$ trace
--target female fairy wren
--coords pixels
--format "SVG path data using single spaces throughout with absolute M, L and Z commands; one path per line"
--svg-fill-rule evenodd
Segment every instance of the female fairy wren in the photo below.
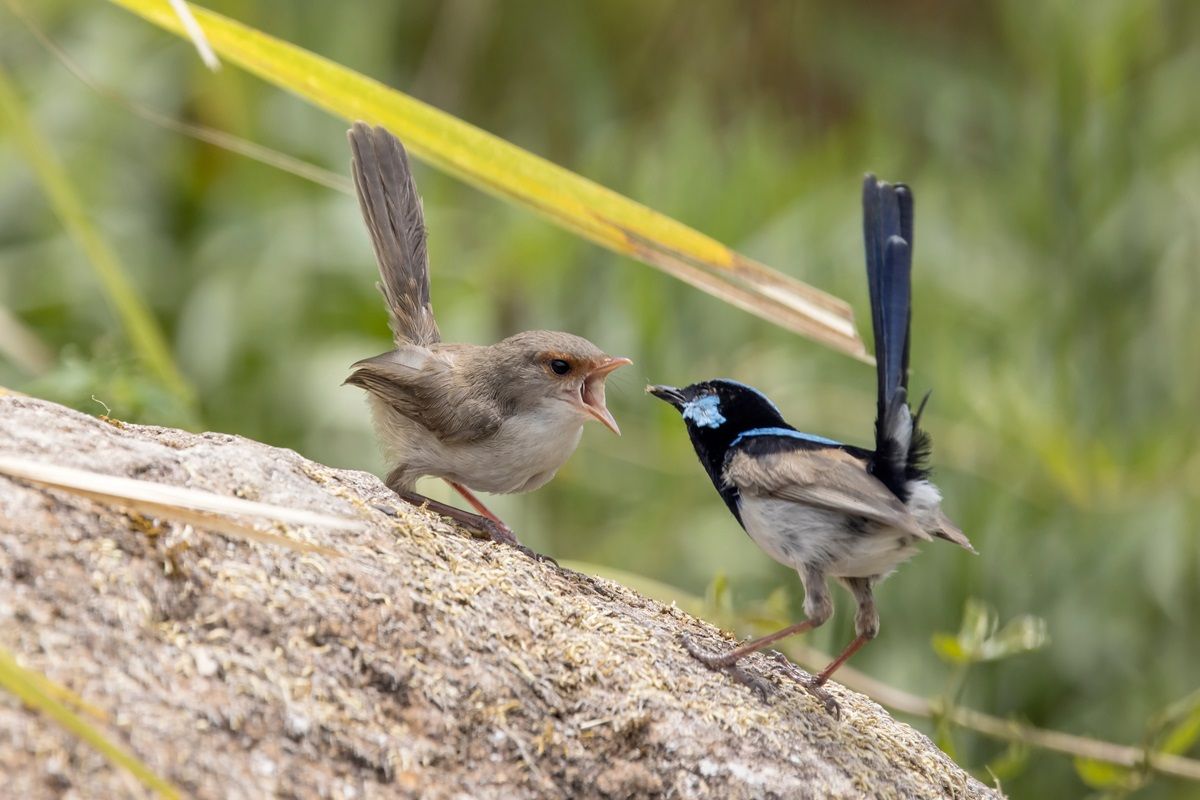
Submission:
M 504 543 L 520 546 L 514 534 L 474 496 L 471 490 L 499 493 L 530 492 L 549 481 L 577 447 L 585 420 L 595 419 L 619 435 L 619 429 L 605 402 L 605 377 L 631 360 L 609 356 L 588 340 L 568 333 L 528 330 L 489 346 L 443 343 L 432 311 L 423 213 L 404 147 L 389 131 L 357 122 L 348 133 L 356 191 L 377 259 L 396 349 L 355 363 L 347 383 L 367 390 L 378 436 L 394 464 L 384 482 L 409 502 L 426 505 Z M 440 477 L 461 494 L 483 517 L 430 500 L 415 492 L 416 480 L 424 476 Z

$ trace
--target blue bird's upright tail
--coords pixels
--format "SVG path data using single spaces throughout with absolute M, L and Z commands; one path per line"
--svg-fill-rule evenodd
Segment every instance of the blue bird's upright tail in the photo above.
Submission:
M 920 409 L 914 417 L 908 404 L 907 391 L 910 343 L 911 303 L 911 283 L 914 201 L 909 186 L 880 181 L 868 173 L 863 186 L 864 235 L 878 383 L 874 474 L 898 496 L 907 500 L 907 481 L 927 477 L 926 462 L 930 446 L 928 436 L 919 429 Z

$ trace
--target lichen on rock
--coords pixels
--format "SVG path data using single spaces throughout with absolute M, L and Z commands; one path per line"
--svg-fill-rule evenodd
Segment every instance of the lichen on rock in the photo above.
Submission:
M 236 540 L 163 517 L 150 519 L 114 504 L 0 475 L 0 647 L 108 714 L 108 732 L 159 774 L 197 797 L 396 797 L 449 798 L 595 797 L 618 798 L 997 797 L 918 733 L 865 697 L 832 685 L 843 712 L 835 720 L 807 693 L 778 674 L 766 656 L 749 658 L 746 668 L 778 686 L 770 703 L 696 663 L 678 643 L 683 632 L 716 645 L 721 634 L 707 624 L 609 581 L 532 561 L 514 550 L 473 538 L 435 515 L 402 503 L 372 474 L 328 468 L 288 451 L 233 436 L 106 422 L 35 398 L 0 395 L 0 453 L 360 519 L 365 525 L 355 532 L 277 525 L 278 531 L 337 550 L 341 558 Z M 146 790 L 72 736 L 0 692 L 0 770 L 13 797 L 136 796 Z

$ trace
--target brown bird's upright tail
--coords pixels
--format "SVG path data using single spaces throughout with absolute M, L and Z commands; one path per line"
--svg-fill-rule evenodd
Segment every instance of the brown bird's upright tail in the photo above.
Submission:
M 391 327 L 397 346 L 408 344 L 429 345 L 441 340 L 431 306 L 426 234 L 421 203 L 410 168 L 407 154 L 398 139 L 382 127 L 372 127 L 357 121 L 347 135 L 353 152 L 352 170 L 362 213 L 371 236 L 381 277 L 380 287 L 388 307 Z

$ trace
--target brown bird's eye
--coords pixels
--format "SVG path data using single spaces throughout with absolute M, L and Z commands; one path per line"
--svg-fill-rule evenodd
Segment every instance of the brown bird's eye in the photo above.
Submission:
M 557 375 L 565 375 L 571 370 L 571 365 L 566 360 L 560 359 L 554 359 L 549 362 L 550 369 Z

